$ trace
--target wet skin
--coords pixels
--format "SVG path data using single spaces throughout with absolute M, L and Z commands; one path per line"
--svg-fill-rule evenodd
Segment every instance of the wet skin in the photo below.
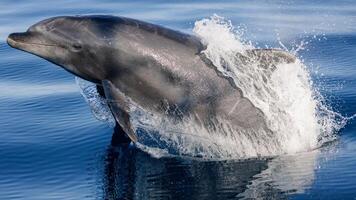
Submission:
M 241 90 L 233 84 L 231 80 L 221 75 L 202 52 L 206 47 L 197 37 L 152 24 L 128 18 L 109 16 L 64 16 L 47 19 L 32 25 L 26 32 L 10 34 L 7 40 L 9 46 L 34 54 L 47 60 L 82 78 L 97 84 L 99 90 L 107 99 L 110 107 L 119 125 L 132 141 L 137 141 L 138 139 L 130 122 L 130 106 L 138 106 L 152 113 L 166 114 L 174 120 L 188 116 L 196 122 L 212 130 L 217 129 L 215 121 L 221 119 L 228 122 L 233 129 L 256 130 L 267 129 L 264 119 L 264 114 L 247 99 L 243 97 Z M 286 62 L 294 62 L 293 58 L 279 51 L 269 50 L 253 50 L 249 53 L 267 60 L 277 58 Z

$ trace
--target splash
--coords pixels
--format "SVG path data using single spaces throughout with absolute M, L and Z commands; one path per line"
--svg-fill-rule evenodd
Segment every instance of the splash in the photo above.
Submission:
M 134 126 L 139 137 L 139 143 L 138 147 L 149 152 L 158 152 L 154 149 L 163 149 L 166 153 L 183 155 L 216 158 L 241 158 L 287 154 L 312 150 L 335 138 L 335 133 L 346 124 L 347 119 L 328 107 L 322 97 L 313 86 L 306 66 L 298 59 L 291 63 L 277 62 L 271 62 L 261 68 L 259 57 L 250 53 L 255 47 L 249 42 L 243 40 L 243 30 L 235 29 L 231 22 L 215 15 L 210 18 L 197 21 L 193 30 L 196 35 L 200 37 L 207 47 L 202 53 L 206 56 L 223 75 L 233 79 L 235 85 L 242 90 L 243 96 L 247 98 L 264 113 L 267 126 L 270 132 L 263 131 L 251 133 L 231 130 L 231 125 L 223 121 L 219 122 L 219 129 L 217 133 L 212 133 L 204 127 L 197 125 L 188 116 L 178 123 L 170 120 L 164 114 L 160 115 L 148 112 L 136 105 L 131 105 L 131 122 Z M 114 120 L 104 99 L 97 94 L 95 86 L 77 78 L 78 84 L 82 90 L 82 94 L 91 107 L 95 116 L 100 120 L 114 124 Z
M 111 113 L 110 109 L 105 99 L 101 96 L 100 96 L 98 92 L 95 84 L 87 81 L 78 77 L 75 77 L 76 84 L 79 86 L 81 93 L 85 100 L 87 102 L 91 109 L 91 111 L 95 118 L 99 120 L 100 121 L 106 122 L 110 127 L 114 127 L 115 125 L 115 120 Z
M 235 31 L 230 21 L 228 21 L 221 17 L 214 15 L 213 17 L 196 22 L 194 32 L 204 40 L 208 47 L 204 53 L 224 75 L 233 78 L 235 85 L 243 90 L 243 95 L 249 99 L 255 106 L 261 109 L 266 116 L 267 125 L 272 131 L 277 139 L 283 153 L 294 153 L 302 151 L 307 151 L 318 147 L 327 138 L 333 138 L 335 132 L 344 126 L 347 120 L 324 104 L 323 98 L 313 86 L 306 67 L 299 58 L 294 63 L 273 65 L 266 67 L 274 70 L 267 71 L 259 66 L 259 62 L 247 54 L 247 50 L 254 48 L 251 44 L 246 44 L 241 38 L 241 34 Z M 242 64 L 241 59 L 235 57 L 239 54 L 246 56 L 250 58 L 249 62 Z M 212 34 L 218 37 L 211 38 Z

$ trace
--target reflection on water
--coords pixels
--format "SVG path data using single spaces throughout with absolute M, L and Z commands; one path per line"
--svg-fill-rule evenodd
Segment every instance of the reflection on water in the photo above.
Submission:
M 317 157 L 320 151 L 316 150 L 315 151 L 292 156 L 282 156 L 271 160 L 268 164 L 267 169 L 263 171 L 259 174 L 255 176 L 256 179 L 252 181 L 247 190 L 241 195 L 250 198 L 262 198 L 266 196 L 274 197 L 276 199 L 281 199 L 281 197 L 287 197 L 284 195 L 289 194 L 301 193 L 305 192 L 305 189 L 311 186 L 313 182 L 314 178 L 314 171 L 317 166 Z
M 310 187 L 314 179 L 314 170 L 318 168 L 318 157 L 321 151 L 317 150 L 297 155 L 272 158 L 244 160 L 228 160 L 218 161 L 176 157 L 153 158 L 148 154 L 132 146 L 124 146 L 112 144 L 108 147 L 105 159 L 105 163 L 103 179 L 104 199 L 257 199 L 255 198 L 264 199 L 267 197 L 270 199 L 286 199 L 288 195 L 292 194 L 303 193 L 306 189 Z

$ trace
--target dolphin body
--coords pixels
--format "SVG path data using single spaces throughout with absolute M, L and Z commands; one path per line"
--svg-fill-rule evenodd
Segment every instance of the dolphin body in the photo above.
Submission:
M 217 119 L 227 121 L 233 130 L 240 130 L 251 131 L 256 133 L 260 130 L 268 131 L 266 126 L 264 113 L 253 105 L 250 100 L 244 97 L 241 90 L 228 78 L 219 73 L 210 61 L 206 58 L 202 52 L 206 47 L 198 37 L 176 31 L 160 26 L 133 19 L 122 17 L 97 15 L 93 16 L 63 16 L 46 19 L 31 26 L 26 32 L 10 34 L 7 41 L 10 46 L 36 55 L 62 67 L 73 74 L 96 84 L 102 89 L 111 110 L 117 122 L 130 139 L 135 142 L 139 139 L 131 122 L 130 110 L 132 106 L 138 106 L 152 113 L 165 114 L 169 119 L 178 120 L 187 117 L 209 130 L 217 129 Z M 280 50 L 266 49 L 255 49 L 245 52 L 251 56 L 258 57 L 262 66 L 267 66 L 268 62 L 283 63 L 295 62 L 294 56 Z

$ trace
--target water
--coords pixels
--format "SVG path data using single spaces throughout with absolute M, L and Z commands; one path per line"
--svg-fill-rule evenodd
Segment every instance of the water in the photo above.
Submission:
M 355 177 L 355 124 L 351 118 L 347 125 L 332 136 L 335 140 L 326 140 L 320 148 L 310 148 L 298 149 L 298 153 L 291 152 L 287 155 L 269 156 L 260 158 L 240 159 L 236 156 L 211 159 L 169 156 L 163 151 L 151 148 L 129 146 L 115 148 L 111 146 L 112 126 L 95 119 L 90 108 L 81 95 L 81 91 L 71 75 L 60 68 L 39 58 L 11 48 L 5 43 L 5 38 L 10 32 L 26 30 L 28 26 L 44 18 L 57 15 L 90 14 L 110 14 L 127 16 L 156 23 L 187 32 L 196 32 L 196 22 L 217 14 L 230 20 L 236 29 L 244 32 L 240 39 L 247 42 L 251 41 L 253 46 L 286 48 L 290 50 L 300 47 L 304 42 L 304 50 L 300 50 L 296 53 L 306 67 L 307 74 L 313 82 L 312 92 L 319 91 L 324 98 L 325 105 L 343 116 L 352 116 L 356 111 L 355 102 L 356 70 L 355 66 L 356 40 L 356 3 L 352 1 L 240 1 L 239 3 L 228 1 L 218 3 L 210 1 L 199 2 L 180 1 L 173 3 L 162 1 L 115 2 L 111 1 L 58 1 L 49 3 L 45 1 L 0 1 L 0 70 L 0 199 L 170 199 L 174 198 L 187 199 L 237 199 L 241 198 L 280 199 L 352 199 L 356 196 Z M 303 130 L 298 141 L 309 142 L 315 138 L 306 132 L 312 123 L 303 122 L 306 108 L 300 108 L 295 110 L 297 126 L 289 131 Z M 107 117 L 98 113 L 99 117 Z

